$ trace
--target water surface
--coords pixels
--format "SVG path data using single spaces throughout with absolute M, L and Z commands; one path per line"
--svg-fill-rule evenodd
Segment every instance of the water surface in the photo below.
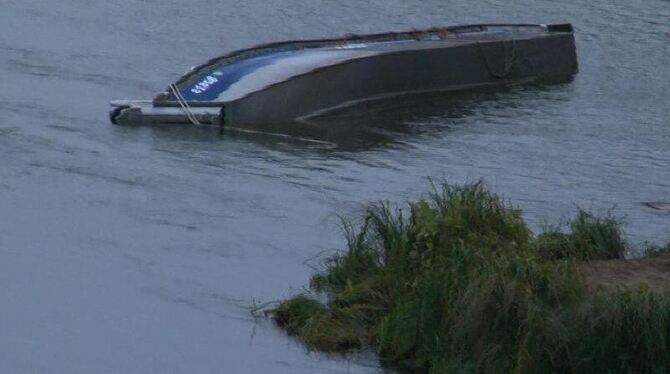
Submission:
M 312 270 L 303 262 L 323 251 L 344 245 L 333 214 L 356 214 L 365 202 L 378 199 L 409 200 L 426 190 L 430 175 L 458 183 L 484 177 L 492 187 L 520 205 L 535 227 L 575 212 L 577 205 L 595 210 L 611 209 L 626 220 L 628 235 L 634 243 L 670 241 L 670 213 L 643 206 L 644 201 L 670 201 L 670 67 L 670 4 L 663 0 L 633 1 L 376 1 L 165 1 L 0 0 L 0 296 L 0 372 L 122 372 L 353 373 L 378 371 L 375 360 L 366 356 L 344 361 L 309 352 L 266 321 L 255 321 L 247 311 L 250 304 L 282 298 L 301 290 Z M 168 129 L 115 127 L 107 122 L 107 103 L 110 99 L 151 97 L 188 68 L 214 56 L 262 42 L 490 21 L 545 22 L 565 20 L 575 24 L 580 72 L 572 82 L 550 86 L 523 86 L 432 99 L 427 102 L 373 108 L 336 126 L 304 129 L 305 135 L 326 137 L 336 145 L 328 148 L 313 142 L 259 134 L 227 133 L 185 127 Z

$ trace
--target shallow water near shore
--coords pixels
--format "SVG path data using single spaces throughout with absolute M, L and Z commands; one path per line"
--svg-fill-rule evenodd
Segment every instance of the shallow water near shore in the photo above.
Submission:
M 428 190 L 427 177 L 443 178 L 454 183 L 485 178 L 491 187 L 522 207 L 528 220 L 537 227 L 575 212 L 577 206 L 598 211 L 610 209 L 625 220 L 628 238 L 637 246 L 648 240 L 664 243 L 670 240 L 670 211 L 645 206 L 644 202 L 670 202 L 670 74 L 668 45 L 670 8 L 664 0 L 640 2 L 460 1 L 277 2 L 254 1 L 115 1 L 94 4 L 80 0 L 54 2 L 3 0 L 0 10 L 0 278 L 0 299 L 0 372 L 222 372 L 353 373 L 382 371 L 373 357 L 366 355 L 347 360 L 309 352 L 266 320 L 254 321 L 248 307 L 299 292 L 313 271 L 304 262 L 322 252 L 345 245 L 334 214 L 356 214 L 367 201 L 382 199 L 404 202 Z M 190 67 L 225 52 L 263 42 L 489 21 L 526 22 L 570 21 L 575 25 L 580 72 L 570 83 L 519 86 L 367 108 L 363 112 L 326 121 L 330 125 L 288 130 L 273 126 L 271 133 L 293 132 L 293 137 L 191 128 L 124 128 L 108 124 L 107 103 L 111 99 L 150 98 Z

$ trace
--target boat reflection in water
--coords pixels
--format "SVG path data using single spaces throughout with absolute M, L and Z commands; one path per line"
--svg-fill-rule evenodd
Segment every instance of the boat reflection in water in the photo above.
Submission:
M 151 134 L 162 141 L 175 142 L 191 141 L 210 144 L 215 148 L 225 149 L 225 144 L 218 144 L 221 139 L 236 139 L 253 142 L 266 148 L 299 153 L 301 150 L 357 152 L 400 146 L 414 141 L 421 136 L 437 136 L 453 128 L 459 128 L 476 122 L 478 117 L 487 118 L 495 111 L 494 116 L 503 117 L 514 117 L 514 121 L 523 121 L 524 109 L 528 102 L 540 100 L 552 105 L 564 100 L 569 100 L 572 94 L 572 76 L 521 85 L 508 85 L 501 87 L 486 87 L 455 92 L 442 92 L 391 98 L 366 102 L 332 111 L 326 114 L 306 120 L 247 124 L 243 126 L 219 125 L 150 126 Z

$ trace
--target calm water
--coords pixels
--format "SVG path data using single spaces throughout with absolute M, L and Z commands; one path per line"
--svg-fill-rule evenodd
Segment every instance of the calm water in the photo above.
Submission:
M 0 339 L 0 372 L 140 373 L 161 372 L 313 373 L 377 372 L 374 358 L 334 359 L 308 352 L 267 321 L 255 322 L 247 310 L 252 303 L 273 300 L 298 292 L 312 272 L 304 261 L 322 251 L 343 246 L 333 214 L 354 214 L 366 201 L 377 199 L 409 200 L 426 190 L 428 176 L 456 182 L 486 178 L 490 185 L 520 205 L 535 226 L 575 212 L 577 205 L 596 210 L 610 209 L 627 221 L 627 232 L 633 243 L 670 241 L 670 212 L 651 210 L 640 203 L 647 201 L 670 201 L 670 3 L 665 0 L 625 1 L 396 1 L 305 1 L 149 0 L 83 1 L 0 0 Z M 328 149 L 310 141 L 188 128 L 159 129 L 114 127 L 107 122 L 107 103 L 109 99 L 151 97 L 190 66 L 231 50 L 267 41 L 489 21 L 541 22 L 571 20 L 576 26 L 580 72 L 572 82 L 548 87 L 522 87 L 470 94 L 373 110 L 332 127 L 303 129 L 310 137 L 322 135 L 337 145 Z

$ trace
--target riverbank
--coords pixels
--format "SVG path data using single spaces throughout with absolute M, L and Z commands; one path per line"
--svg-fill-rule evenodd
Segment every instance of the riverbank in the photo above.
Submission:
M 376 349 L 385 364 L 431 372 L 531 372 L 548 371 L 649 372 L 670 366 L 670 352 L 667 348 L 670 330 L 670 258 L 667 254 L 670 247 L 652 249 L 645 259 L 626 260 L 629 249 L 619 221 L 610 216 L 598 217 L 582 211 L 564 225 L 534 235 L 524 220 L 521 211 L 488 189 L 482 182 L 463 186 L 434 186 L 432 193 L 402 209 L 384 203 L 370 204 L 358 225 L 345 221 L 347 248 L 324 261 L 324 269 L 312 277 L 309 292 L 284 301 L 272 312 L 278 324 L 313 348 L 336 353 L 364 347 Z

